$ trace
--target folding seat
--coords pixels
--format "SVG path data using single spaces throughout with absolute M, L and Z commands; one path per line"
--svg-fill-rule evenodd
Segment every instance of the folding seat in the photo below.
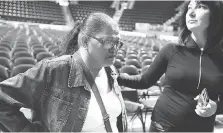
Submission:
M 140 58 L 140 62 L 142 62 L 147 59 L 151 59 L 153 58 L 146 54 L 142 55 Z
M 136 49 L 131 49 L 127 52 L 127 56 L 129 54 L 136 54 L 137 56 L 138 52 Z
M 124 62 L 125 60 L 124 56 L 122 54 L 118 54 L 117 56 L 116 54 L 116 59 L 119 59 Z
M 114 64 L 113 64 L 116 68 L 117 69 L 119 70 L 123 65 L 123 62 L 119 59 L 115 59 Z
M 0 46 L 1 47 L 5 47 L 8 48 L 11 52 L 12 49 L 9 43 L 2 43 L 1 41 Z
M 138 56 L 135 54 L 129 54 L 131 55 L 127 55 L 126 59 L 127 57 L 127 60 L 132 59 L 137 59 L 138 61 Z
M 22 64 L 28 64 L 35 65 L 36 64 L 36 60 L 34 58 L 30 57 L 18 57 L 20 58 L 16 58 L 13 64 L 13 66 L 16 66 Z
M 142 62 L 142 66 L 146 66 L 151 64 L 152 63 L 152 59 L 146 59 Z
M 27 64 L 22 64 L 18 65 L 14 67 L 13 68 L 11 73 L 11 77 L 12 77 L 20 73 L 24 73 L 25 72 L 29 69 L 33 67 L 35 65 Z
M 2 51 L 6 51 L 10 52 L 10 49 L 6 48 L 8 47 L 0 46 L 0 50 Z
M 35 50 L 34 48 L 33 55 L 35 59 L 36 57 L 36 55 L 41 52 L 48 52 L 44 49 L 46 48 L 36 48 Z
M 58 49 L 58 47 L 54 45 L 52 45 L 48 47 L 48 51 L 51 51 L 55 49 Z
M 117 54 L 123 54 L 121 55 L 125 56 L 126 52 L 122 50 L 118 50 Z
M 21 57 L 33 57 L 31 53 L 22 51 L 20 52 L 16 52 L 13 57 L 12 59 L 13 63 L 15 59 Z
M 39 44 L 38 45 L 34 45 L 30 48 L 33 50 L 38 49 L 45 49 L 44 46 L 43 46 Z
M 28 45 L 25 43 L 19 43 L 17 42 L 15 46 L 18 47 L 23 47 L 28 48 Z
M 53 57 L 53 55 L 47 52 L 41 52 L 36 55 L 37 62 L 41 61 L 43 59 Z
M 56 46 L 54 44 L 50 43 L 46 43 L 44 46 L 47 48 L 51 46 Z
M 140 57 L 145 54 L 148 54 L 150 52 L 146 50 L 141 50 L 139 55 Z
M 130 59 L 126 60 L 126 65 L 134 65 L 136 67 L 140 69 L 141 67 L 141 66 L 140 62 L 136 59 Z
M 14 55 L 15 54 L 19 52 L 28 52 L 28 48 L 20 47 L 22 48 L 19 47 L 17 47 L 13 50 L 12 55 L 13 57 Z
M 121 70 L 120 68 L 120 73 L 125 73 L 131 75 L 138 75 L 139 73 L 138 69 L 134 66 L 132 65 L 124 65 L 126 66 L 122 66 Z
M 11 68 L 11 64 L 9 59 L 5 57 L 0 57 L 0 65 L 1 65 L 8 68 L 9 70 Z
M 10 59 L 10 56 L 8 51 L 4 51 L 0 50 L 0 57 L 5 57 L 9 59 Z
M 0 65 L 0 82 L 9 78 L 9 75 L 8 68 L 4 67 L 5 66 Z

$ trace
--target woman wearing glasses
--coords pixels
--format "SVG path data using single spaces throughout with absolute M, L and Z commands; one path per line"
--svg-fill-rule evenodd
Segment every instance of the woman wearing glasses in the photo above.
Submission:
M 118 24 L 110 17 L 102 13 L 93 13 L 88 17 L 84 23 L 79 25 L 72 30 L 71 31 L 65 43 L 66 48 L 64 50 L 66 55 L 61 56 L 53 59 L 44 60 L 40 62 L 34 67 L 25 72 L 0 83 L 0 123 L 3 131 L 7 131 L 16 132 L 20 131 L 24 132 L 26 131 L 31 132 L 36 131 L 59 132 L 121 132 L 126 130 L 126 114 L 123 99 L 118 85 L 116 79 L 113 75 L 115 71 L 112 66 L 117 50 L 123 45 L 120 41 Z M 32 122 L 28 121 L 19 110 L 21 107 L 30 108 L 36 112 L 36 121 Z

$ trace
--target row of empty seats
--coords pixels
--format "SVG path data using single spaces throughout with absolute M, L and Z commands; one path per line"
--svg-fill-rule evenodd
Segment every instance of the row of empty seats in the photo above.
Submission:
M 115 9 L 114 9 L 107 7 L 108 8 L 101 6 L 93 5 L 83 4 L 80 4 L 76 5 L 71 5 L 69 6 L 74 20 L 76 21 L 77 20 L 84 20 L 90 13 L 97 12 L 101 12 L 105 13 L 110 16 L 113 17 L 114 13 L 115 13 Z
M 18 29 L 11 29 L 11 31 L 5 31 L 5 35 L 2 35 L 0 43 L 0 64 L 1 68 L 0 69 L 0 80 L 3 80 L 8 78 L 14 76 L 19 73 L 24 72 L 28 69 L 32 67 L 38 62 L 42 60 L 42 59 L 49 58 L 56 56 L 60 54 L 60 51 L 57 45 L 54 44 L 52 40 L 51 42 L 50 39 L 46 37 L 31 35 L 30 36 L 25 34 L 27 30 L 21 29 L 21 30 L 17 28 Z M 46 36 L 49 33 L 45 33 Z M 39 34 L 38 31 L 37 34 Z
M 176 13 L 175 8 L 181 4 L 183 2 L 179 1 L 136 1 L 133 9 L 128 9 L 124 10 L 123 14 L 119 22 L 121 29 L 124 30 L 130 31 L 135 30 L 135 23 L 143 23 L 158 24 L 162 24 L 169 19 Z
M 9 20 L 27 22 L 44 23 L 48 23 L 48 24 L 52 23 L 55 24 L 59 24 L 64 25 L 65 23 L 64 17 L 62 13 L 62 11 L 59 5 L 52 1 L 0 1 L 0 15 L 2 19 Z

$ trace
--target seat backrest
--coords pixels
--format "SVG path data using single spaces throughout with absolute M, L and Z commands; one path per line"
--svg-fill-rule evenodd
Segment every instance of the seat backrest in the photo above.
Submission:
M 127 55 L 127 59 L 138 59 L 137 55 L 133 54 L 129 54 L 131 55 Z
M 30 48 L 32 48 L 32 50 L 39 49 L 45 49 L 44 46 L 40 45 L 34 45 Z
M 0 65 L 7 67 L 9 70 L 11 68 L 11 64 L 9 59 L 5 57 L 0 57 Z
M 8 77 L 9 79 L 9 76 L 8 69 L 5 67 L 1 65 L 0 66 L 0 82 L 7 79 Z
M 12 61 L 13 59 L 13 63 L 15 59 L 21 57 L 33 57 L 31 53 L 22 51 L 20 52 L 16 52 L 14 55 Z
M 53 55 L 47 52 L 41 52 L 36 55 L 37 62 L 38 62 L 45 58 L 52 57 L 53 57 Z
M 133 65 L 138 68 L 141 68 L 141 66 L 140 62 L 136 59 L 130 59 L 126 61 L 126 65 Z
M 26 48 L 20 47 L 18 47 L 14 49 L 12 55 L 13 57 L 14 55 L 15 54 L 18 52 L 28 52 L 28 49 Z
M 35 50 L 34 48 L 33 55 L 35 59 L 36 57 L 36 55 L 41 52 L 48 52 L 44 49 L 46 48 L 36 48 Z
M 142 55 L 140 58 L 140 62 L 142 62 L 146 59 L 151 59 L 153 58 L 148 55 L 144 55 L 146 54 Z
M 10 44 L 3 43 L 1 44 L 0 45 L 1 47 L 5 47 L 9 49 L 11 52 L 12 49 L 10 45 Z
M 48 47 L 49 52 L 50 51 L 54 49 L 58 49 L 58 47 L 54 45 L 52 45 Z
M 120 68 L 120 73 L 126 73 L 130 75 L 138 75 L 139 73 L 138 69 L 134 66 L 132 65 L 124 65 L 126 66 L 122 66 L 121 70 Z
M 22 64 L 18 65 L 14 67 L 13 68 L 11 73 L 11 77 L 12 77 L 20 73 L 24 73 L 25 72 L 29 69 L 33 67 L 35 65 L 27 64 Z
M 8 47 L 0 46 L 0 50 L 3 51 L 8 51 L 9 53 L 10 49 L 6 48 Z
M 9 52 L 5 51 L 0 51 L 0 57 L 5 57 L 9 59 L 10 59 L 10 57 Z
M 22 64 L 30 64 L 35 65 L 36 64 L 36 60 L 34 58 L 30 57 L 18 57 L 20 58 L 16 58 L 13 64 L 13 66 L 16 66 Z
M 120 59 L 121 61 L 125 61 L 125 59 L 123 55 L 122 54 L 118 54 L 117 56 L 116 54 L 116 59 Z
M 119 59 L 115 59 L 114 66 L 117 68 L 115 69 L 120 69 L 121 68 L 123 64 L 121 60 Z
M 146 66 L 151 64 L 152 63 L 152 59 L 146 59 L 142 62 L 142 66 Z

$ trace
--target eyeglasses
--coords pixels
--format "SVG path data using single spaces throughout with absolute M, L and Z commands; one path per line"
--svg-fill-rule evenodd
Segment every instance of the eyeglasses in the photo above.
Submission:
M 104 48 L 108 50 L 113 49 L 111 48 L 120 49 L 122 47 L 124 43 L 119 40 L 113 41 L 103 40 L 89 35 L 85 34 L 86 35 L 96 40 L 103 45 Z

